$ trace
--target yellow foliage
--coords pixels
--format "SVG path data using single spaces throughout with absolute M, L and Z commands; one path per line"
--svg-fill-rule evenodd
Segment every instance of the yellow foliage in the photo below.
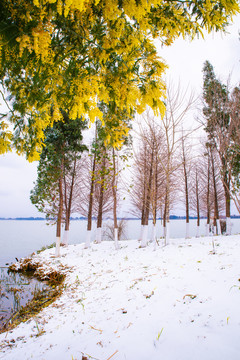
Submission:
M 129 131 L 128 126 L 122 121 L 117 121 L 113 113 L 111 119 L 105 119 L 99 107 L 99 103 L 113 103 L 116 109 L 130 117 L 135 111 L 142 113 L 149 105 L 157 115 L 164 116 L 165 85 L 163 79 L 163 75 L 167 67 L 163 59 L 158 56 L 152 38 L 157 37 L 165 44 L 170 45 L 179 35 L 193 37 L 204 28 L 208 30 L 221 29 L 235 13 L 239 12 L 238 2 L 234 0 L 207 0 L 190 2 L 158 0 L 124 0 L 120 2 L 116 0 L 33 0 L 33 2 L 18 0 L 1 0 L 8 12 L 8 17 L 17 28 L 17 45 L 14 47 L 0 34 L 0 58 L 5 60 L 7 77 L 9 82 L 8 89 L 27 115 L 26 125 L 24 121 L 19 136 L 18 152 L 26 152 L 27 143 L 32 145 L 28 153 L 28 158 L 35 159 L 41 149 L 45 128 L 54 121 L 62 121 L 61 109 L 68 109 L 71 118 L 82 117 L 93 123 L 97 117 L 108 130 L 106 142 L 118 147 L 122 144 Z M 0 145 L 0 152 L 7 150 L 12 139 L 9 130 L 1 128 L 2 138 Z M 197 14 L 192 15 L 193 4 L 198 9 Z M 15 64 L 19 65 L 19 74 L 15 73 Z M 17 120 L 13 117 L 13 123 Z M 60 22 L 62 27 L 58 28 Z
M 121 11 L 118 8 L 118 2 L 117 2 L 114 0 L 107 0 L 105 6 L 103 10 L 103 14 L 105 18 L 111 21 L 112 20 L 117 20 L 120 15 L 121 15 Z
M 0 121 L 0 154 L 3 154 L 8 152 L 11 151 L 12 135 L 12 133 L 8 130 L 8 126 L 4 121 Z

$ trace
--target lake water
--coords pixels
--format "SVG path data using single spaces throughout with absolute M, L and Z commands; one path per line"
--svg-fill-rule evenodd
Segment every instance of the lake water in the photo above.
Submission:
M 0 266 L 5 266 L 6 263 L 10 264 L 15 261 L 15 258 L 19 258 L 27 256 L 43 247 L 52 244 L 55 240 L 55 234 L 56 228 L 52 225 L 46 225 L 45 221 L 0 220 Z M 69 244 L 75 244 L 85 242 L 87 223 L 85 220 L 75 220 L 71 222 L 69 238 Z M 138 239 L 140 235 L 140 220 L 127 220 L 125 228 L 125 239 Z M 170 220 L 170 237 L 175 238 L 180 238 L 185 236 L 185 220 Z M 240 219 L 232 219 L 232 234 L 240 233 Z M 196 232 L 196 220 L 190 220 L 190 236 L 195 236 Z M 162 236 L 162 230 L 161 221 L 157 220 L 157 235 L 158 237 Z M 204 236 L 206 220 L 201 220 L 200 234 Z M 95 221 L 93 224 L 93 236 L 92 240 L 94 240 L 94 234 L 96 227 Z M 150 224 L 149 229 L 149 236 L 151 235 L 152 227 Z M 111 223 L 109 219 L 107 222 L 104 222 L 105 225 Z
M 10 272 L 4 267 L 0 267 L 0 332 L 6 322 L 33 298 L 34 294 L 36 294 L 41 291 L 47 291 L 51 288 L 45 282 L 40 282 L 34 278 L 25 276 L 22 274 Z
M 29 300 L 31 300 L 36 292 L 49 289 L 48 285 L 33 278 L 25 276 L 21 274 L 9 272 L 6 264 L 10 264 L 16 261 L 16 258 L 24 257 L 41 248 L 45 245 L 49 245 L 55 241 L 55 228 L 51 226 L 47 226 L 45 221 L 28 221 L 6 220 L 0 220 L 0 330 L 9 319 L 22 307 L 26 305 Z

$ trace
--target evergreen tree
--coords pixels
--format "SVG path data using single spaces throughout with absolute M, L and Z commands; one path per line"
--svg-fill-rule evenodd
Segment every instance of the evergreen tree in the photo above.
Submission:
M 69 118 L 68 112 L 62 111 L 64 122 L 56 122 L 53 127 L 47 128 L 45 132 L 45 138 L 43 151 L 42 151 L 38 167 L 38 177 L 33 190 L 32 189 L 30 198 L 33 204 L 35 204 L 39 211 L 44 212 L 49 217 L 54 217 L 57 222 L 57 229 L 56 233 L 57 241 L 57 249 L 56 254 L 59 255 L 59 247 L 61 235 L 61 224 L 63 217 L 64 191 L 63 192 L 64 182 L 64 174 L 71 172 L 74 168 L 75 160 L 80 157 L 82 152 L 87 149 L 85 145 L 82 144 L 82 131 L 87 125 L 80 119 L 73 120 Z
M 232 159 L 232 164 L 231 168 L 232 174 L 232 179 L 233 188 L 235 189 L 234 192 L 238 191 L 240 188 L 240 176 L 239 178 L 240 170 L 240 86 L 236 86 L 231 93 L 230 102 L 231 127 L 231 144 L 230 151 Z
M 230 164 L 231 160 L 230 151 L 231 136 L 230 129 L 229 93 L 227 86 L 221 83 L 221 81 L 217 79 L 212 65 L 206 60 L 203 70 L 203 78 L 204 82 L 203 87 L 203 96 L 204 102 L 203 113 L 206 120 L 206 125 L 205 129 L 208 135 L 208 145 L 210 149 L 216 150 L 220 161 L 220 168 L 222 182 L 225 194 L 225 205 L 227 224 L 227 233 L 230 233 L 230 199 L 231 201 L 230 192 L 230 184 L 231 174 L 229 170 L 231 168 Z M 220 223 L 219 225 L 219 232 L 220 230 Z

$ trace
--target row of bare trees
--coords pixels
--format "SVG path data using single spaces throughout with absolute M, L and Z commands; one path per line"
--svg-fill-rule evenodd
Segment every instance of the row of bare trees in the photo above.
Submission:
M 206 236 L 210 230 L 217 234 L 221 233 L 220 217 L 227 217 L 226 233 L 230 234 L 231 230 L 229 224 L 231 199 L 233 199 L 239 211 L 239 190 L 237 164 L 240 140 L 239 111 L 240 90 L 236 88 L 232 94 L 231 100 L 228 104 L 231 114 L 225 132 L 222 131 L 222 124 L 218 126 L 218 118 L 211 115 L 211 122 L 201 121 L 207 129 L 204 136 L 198 126 L 193 129 L 193 111 L 196 107 L 196 99 L 181 92 L 180 87 L 176 89 L 168 87 L 166 102 L 166 111 L 163 118 L 157 118 L 148 110 L 141 116 L 134 130 L 133 157 L 128 159 L 131 166 L 124 174 L 123 170 L 124 148 L 120 151 L 106 145 L 99 135 L 97 126 L 95 136 L 88 150 L 83 151 L 80 156 L 70 157 L 73 161 L 61 169 L 61 200 L 59 196 L 59 181 L 57 187 L 52 187 L 47 197 L 48 207 L 47 214 L 51 217 L 57 217 L 59 226 L 59 203 L 62 209 L 60 223 L 65 221 L 65 230 L 62 243 L 67 244 L 71 214 L 77 213 L 87 218 L 87 234 L 84 247 L 88 248 L 93 237 L 92 230 L 92 222 L 95 217 L 97 221 L 97 232 L 94 240 L 99 244 L 102 239 L 102 226 L 104 214 L 112 214 L 113 222 L 115 247 L 118 248 L 118 219 L 120 199 L 125 191 L 130 196 L 131 206 L 126 210 L 141 219 L 141 233 L 140 238 L 142 247 L 147 246 L 149 218 L 153 220 L 153 229 L 152 240 L 155 248 L 157 244 L 156 228 L 157 218 L 162 218 L 162 234 L 165 244 L 169 243 L 170 231 L 170 215 L 184 204 L 186 220 L 186 232 L 185 237 L 189 238 L 189 223 L 190 215 L 195 215 L 197 219 L 197 236 L 201 235 L 199 231 L 201 218 L 207 217 Z M 210 127 L 215 129 L 210 134 Z
M 114 220 L 115 246 L 118 247 L 117 217 L 118 197 L 117 191 L 118 185 L 119 158 L 114 149 L 109 150 L 103 146 L 98 154 L 96 151 L 83 153 L 81 158 L 76 161 L 74 176 L 65 176 L 64 186 L 64 199 L 63 206 L 65 210 L 65 214 L 76 213 L 87 218 L 87 236 L 85 242 L 85 248 L 89 247 L 92 236 L 92 224 L 93 218 L 96 218 L 97 224 L 97 229 L 95 241 L 100 244 L 102 237 L 102 224 L 104 215 L 111 213 Z M 65 230 L 62 243 L 68 244 L 69 220 L 71 218 L 66 215 L 62 219 L 65 223 Z
M 197 217 L 197 236 L 199 236 L 200 221 L 201 217 L 207 217 L 206 236 L 211 231 L 216 234 L 221 234 L 222 230 L 219 218 L 226 218 L 226 234 L 231 234 L 230 214 L 231 202 L 233 198 L 238 210 L 239 189 L 238 176 L 239 172 L 236 163 L 239 158 L 239 137 L 240 129 L 239 109 L 240 91 L 236 87 L 228 104 L 228 126 L 222 127 L 223 119 L 219 120 L 219 114 L 216 110 L 211 118 L 211 125 L 214 129 L 214 135 L 209 136 L 209 123 L 207 117 L 202 118 L 200 129 L 204 127 L 205 132 L 203 136 L 199 128 L 187 129 L 186 122 L 190 118 L 192 108 L 196 107 L 196 101 L 191 94 L 186 101 L 186 95 L 182 95 L 179 88 L 175 91 L 168 87 L 168 95 L 166 101 L 166 113 L 163 119 L 156 118 L 149 112 L 142 117 L 137 130 L 138 138 L 134 154 L 133 175 L 135 185 L 131 192 L 132 203 L 136 213 L 142 220 L 141 246 L 146 246 L 146 238 L 149 215 L 153 218 L 153 225 L 155 229 L 156 217 L 163 217 L 163 234 L 167 245 L 169 237 L 169 216 L 172 209 L 181 203 L 185 205 L 186 229 L 186 238 L 189 238 L 189 221 L 190 213 Z M 152 241 L 156 242 L 156 233 L 154 229 Z M 213 95 L 218 90 L 212 89 Z M 235 173 L 232 171 L 235 165 Z
M 203 145 L 196 150 L 190 141 L 191 131 L 186 134 L 181 131 L 175 134 L 174 144 L 166 135 L 166 132 L 163 131 L 164 123 L 149 114 L 145 116 L 145 125 L 141 130 L 139 134 L 138 147 L 134 153 L 134 162 L 132 168 L 132 176 L 134 185 L 131 190 L 130 194 L 135 215 L 141 218 L 142 231 L 141 236 L 141 246 L 145 247 L 147 242 L 148 224 L 150 216 L 153 220 L 153 236 L 152 240 L 156 245 L 156 219 L 160 216 L 163 220 L 163 235 L 165 239 L 165 244 L 168 244 L 170 233 L 170 213 L 175 209 L 183 204 L 185 208 L 186 226 L 186 233 L 185 238 L 189 238 L 189 224 L 190 214 L 197 216 L 197 232 L 196 236 L 199 236 L 200 218 L 207 217 L 207 225 L 206 234 L 209 235 L 209 228 L 211 224 L 211 219 L 214 220 L 215 233 L 220 233 L 220 228 L 216 226 L 219 219 L 219 215 L 224 210 L 224 203 L 223 188 L 220 179 L 219 167 L 217 165 L 217 159 L 212 150 Z

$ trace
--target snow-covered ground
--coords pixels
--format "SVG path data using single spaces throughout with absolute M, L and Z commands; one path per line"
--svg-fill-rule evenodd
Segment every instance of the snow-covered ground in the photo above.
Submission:
M 240 360 L 240 235 L 225 237 L 214 237 L 216 254 L 212 254 L 212 238 L 175 239 L 166 247 L 159 246 L 155 252 L 152 244 L 142 249 L 137 241 L 122 241 L 120 250 L 116 251 L 112 242 L 104 242 L 87 250 L 82 245 L 72 245 L 61 250 L 63 255 L 57 259 L 52 257 L 55 249 L 47 250 L 36 257 L 46 264 L 46 268 L 53 267 L 64 269 L 65 266 L 71 267 L 73 271 L 67 271 L 64 294 L 34 318 L 12 330 L 0 335 L 1 349 L 0 359 L 9 360 L 26 359 L 56 360 L 80 360 L 85 357 L 89 359 L 111 360 L 236 360 Z

